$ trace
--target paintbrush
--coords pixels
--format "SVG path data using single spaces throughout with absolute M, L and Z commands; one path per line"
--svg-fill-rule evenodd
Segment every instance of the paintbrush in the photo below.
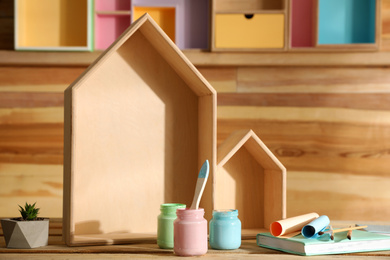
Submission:
M 343 228 L 340 229 L 324 231 L 325 232 L 320 232 L 317 234 L 322 235 L 326 233 L 331 233 L 331 240 L 335 239 L 334 238 L 334 233 L 337 233 L 346 231 L 350 231 L 354 230 L 367 228 L 367 226 L 359 226 L 355 227 Z
M 209 163 L 207 159 L 202 166 L 199 173 L 196 185 L 194 197 L 191 205 L 190 209 L 198 209 L 201 198 L 209 175 Z

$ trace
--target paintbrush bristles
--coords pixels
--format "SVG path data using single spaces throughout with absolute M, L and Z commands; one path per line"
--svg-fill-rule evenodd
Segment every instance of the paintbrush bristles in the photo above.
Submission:
M 334 234 L 332 226 L 330 224 L 329 229 L 328 231 L 321 231 L 317 234 L 322 235 L 326 233 L 330 233 L 330 239 L 333 240 L 334 240 Z
M 352 230 L 349 230 L 347 234 L 347 237 L 350 241 L 352 238 Z
M 202 166 L 200 171 L 198 175 L 197 183 L 196 184 L 194 197 L 191 205 L 190 209 L 197 209 L 199 208 L 199 204 L 204 190 L 209 174 L 209 163 L 207 159 Z
M 332 227 L 333 226 L 330 226 L 331 236 L 330 235 L 331 240 L 334 240 L 334 231 Z
M 322 235 L 326 233 L 331 233 L 331 232 L 333 229 L 331 225 L 329 225 L 329 230 L 325 231 L 321 231 L 317 233 L 320 235 Z

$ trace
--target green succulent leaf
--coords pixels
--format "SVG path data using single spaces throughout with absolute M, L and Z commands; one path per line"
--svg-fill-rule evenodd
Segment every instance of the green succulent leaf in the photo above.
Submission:
M 20 209 L 19 210 L 23 219 L 26 220 L 34 220 L 36 219 L 39 212 L 39 208 L 35 208 L 36 202 L 35 203 L 31 205 L 26 202 L 24 209 L 22 206 L 18 205 Z

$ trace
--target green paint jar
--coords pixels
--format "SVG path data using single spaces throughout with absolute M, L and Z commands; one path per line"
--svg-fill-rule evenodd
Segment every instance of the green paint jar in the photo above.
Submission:
M 180 208 L 186 208 L 186 204 L 172 203 L 168 203 L 164 204 L 161 204 L 160 209 L 161 212 L 158 218 L 157 243 L 160 248 L 167 249 L 172 249 L 174 246 L 174 227 L 173 222 L 177 217 L 176 210 Z

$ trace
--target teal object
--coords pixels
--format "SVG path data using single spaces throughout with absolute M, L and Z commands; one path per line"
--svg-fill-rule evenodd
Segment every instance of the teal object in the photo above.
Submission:
M 346 239 L 347 232 L 334 233 L 334 240 L 329 239 L 328 237 L 313 239 L 307 239 L 301 235 L 299 235 L 289 238 L 274 237 L 270 232 L 257 234 L 257 245 L 264 247 L 300 255 L 318 255 L 341 254 L 386 250 L 390 250 L 390 236 L 386 235 L 372 233 L 367 231 L 353 230 L 352 233 L 352 240 Z M 331 257 L 323 258 L 324 259 L 328 259 Z M 274 255 L 278 258 L 276 254 Z
M 318 233 L 321 231 L 323 231 L 327 228 L 330 223 L 328 216 L 324 215 L 321 216 L 303 227 L 301 231 L 302 235 L 306 238 L 315 238 L 319 237 Z
M 376 17 L 376 0 L 319 0 L 318 37 L 318 44 L 366 44 L 375 43 Z
M 216 211 L 215 209 L 213 212 L 213 217 L 209 224 L 209 238 L 210 246 L 214 249 L 230 250 L 239 248 L 241 245 L 241 222 L 238 218 L 238 210 Z
M 160 209 L 161 212 L 158 218 L 157 243 L 160 248 L 167 249 L 173 249 L 174 245 L 174 227 L 173 222 L 177 217 L 176 210 L 180 208 L 186 208 L 186 204 L 172 203 L 161 204 Z

